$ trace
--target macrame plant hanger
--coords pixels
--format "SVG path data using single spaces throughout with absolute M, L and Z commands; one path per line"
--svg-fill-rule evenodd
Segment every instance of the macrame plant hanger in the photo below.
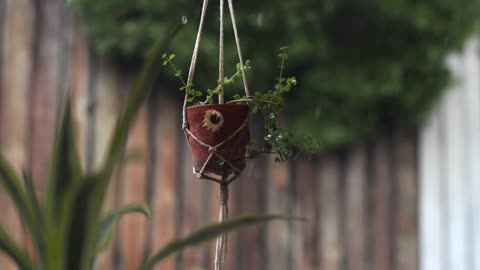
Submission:
M 190 137 L 199 144 L 207 149 L 210 154 L 199 172 L 194 169 L 194 173 L 198 178 L 216 182 L 220 185 L 221 199 L 220 203 L 219 222 L 227 221 L 228 217 L 228 207 L 229 185 L 240 176 L 241 170 L 233 164 L 221 156 L 217 151 L 224 146 L 248 126 L 250 117 L 247 115 L 242 125 L 232 134 L 228 138 L 216 145 L 210 145 L 202 141 L 190 131 L 187 121 L 186 112 L 188 101 L 188 91 L 192 84 L 202 35 L 203 27 L 206 15 L 208 4 L 208 0 L 204 0 L 201 13 L 200 21 L 195 43 L 190 66 L 187 81 L 187 89 L 185 92 L 182 114 L 182 128 L 187 139 Z M 218 104 L 225 104 L 223 83 L 224 77 L 224 0 L 220 0 L 220 23 L 219 46 L 219 81 L 221 81 L 221 93 L 218 100 Z M 235 40 L 242 76 L 243 84 L 246 96 L 250 96 L 246 79 L 243 59 L 241 51 L 240 43 L 232 0 L 227 0 L 234 33 Z M 218 237 L 216 245 L 215 270 L 225 270 L 227 247 L 227 234 Z M 228 167 L 234 171 L 233 175 L 230 173 L 223 173 L 220 179 L 203 173 L 214 156 L 224 162 Z

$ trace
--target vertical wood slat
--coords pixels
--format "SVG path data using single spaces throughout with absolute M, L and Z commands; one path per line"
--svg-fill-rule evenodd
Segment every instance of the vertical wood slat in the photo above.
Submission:
M 87 40 L 77 23 L 74 28 L 74 36 L 72 52 L 72 57 L 70 65 L 71 75 L 71 93 L 74 109 L 74 121 L 77 131 L 76 133 L 77 147 L 83 167 L 86 167 L 86 146 L 87 142 L 86 138 L 90 128 L 89 125 L 92 124 L 87 121 L 89 112 L 89 107 L 87 102 L 89 99 L 88 81 L 90 80 L 89 71 L 89 54 Z
M 373 156 L 373 185 L 371 188 L 373 192 L 368 195 L 374 200 L 372 222 L 372 227 L 374 232 L 373 237 L 372 256 L 373 254 L 373 269 L 378 270 L 393 269 L 392 241 L 393 237 L 392 210 L 392 186 L 391 158 L 390 139 L 383 137 L 375 145 Z
M 448 269 L 467 270 L 467 260 L 466 256 L 467 252 L 466 245 L 467 240 L 466 227 L 467 214 L 465 200 L 466 191 L 465 166 L 465 156 L 463 143 L 465 142 L 464 104 L 462 98 L 462 93 L 463 83 L 462 78 L 463 66 L 462 59 L 457 55 L 453 55 L 449 57 L 448 62 L 452 69 L 453 74 L 455 78 L 460 79 L 452 89 L 447 93 L 445 106 L 442 113 L 443 119 L 445 123 L 443 131 L 446 137 L 445 151 L 445 164 L 448 164 L 446 175 L 447 182 L 445 186 L 448 196 L 447 204 L 448 218 L 448 226 L 447 230 L 448 244 Z
M 480 47 L 480 38 L 475 38 L 467 43 L 463 56 L 464 60 L 465 95 L 466 131 L 465 150 L 467 154 L 465 162 L 467 178 L 467 204 L 468 210 L 467 230 L 468 238 L 467 255 L 470 260 L 468 266 L 469 269 L 480 269 L 480 235 L 477 231 L 480 226 L 480 216 L 478 212 L 480 208 L 480 137 Z
M 81 111 L 85 126 L 81 129 L 82 142 L 84 143 L 80 149 L 83 149 L 86 171 L 92 171 L 98 169 L 103 161 L 116 122 L 116 118 L 119 114 L 121 109 L 121 99 L 119 93 L 122 88 L 122 75 L 117 72 L 109 65 L 103 61 L 91 62 L 91 56 L 86 46 L 79 49 L 85 50 L 80 53 L 84 58 L 82 59 L 88 68 L 88 74 L 84 74 L 87 78 L 83 85 L 79 85 L 83 90 L 82 95 L 77 97 L 82 99 L 77 100 L 77 105 Z M 110 210 L 111 208 L 119 206 L 118 202 L 121 198 L 121 194 L 119 194 L 119 170 L 118 168 L 113 177 L 110 181 L 110 185 L 107 191 L 107 196 L 104 203 L 104 211 Z M 114 269 L 115 262 L 113 253 L 117 244 L 119 232 L 117 232 L 110 247 L 102 254 L 99 257 L 96 265 L 98 269 Z M 97 69 L 99 74 L 93 74 Z M 94 117 L 95 121 L 88 121 Z M 92 159 L 87 162 L 87 158 Z
M 146 156 L 148 145 L 146 144 L 147 138 L 147 113 L 146 104 L 144 104 L 138 113 L 133 125 L 128 141 L 126 153 L 127 158 L 126 163 L 123 169 L 122 189 L 122 206 L 134 203 L 143 203 L 145 200 L 145 189 L 147 176 L 146 171 Z M 146 233 L 147 229 L 146 220 L 137 214 L 131 214 L 123 217 L 120 223 L 121 239 L 121 252 L 125 269 L 135 269 L 140 265 L 144 258 L 145 253 Z M 131 160 L 129 157 L 130 153 L 133 155 Z
M 156 114 L 155 122 L 151 122 L 154 132 L 153 134 L 155 143 L 151 146 L 156 153 L 155 163 L 153 169 L 150 181 L 153 181 L 152 205 L 150 207 L 152 214 L 150 220 L 151 226 L 152 251 L 157 251 L 169 241 L 175 238 L 177 231 L 175 216 L 177 206 L 176 181 L 178 177 L 177 173 L 178 171 L 177 167 L 182 165 L 177 163 L 178 157 L 178 140 L 183 138 L 178 136 L 177 129 L 179 126 L 176 118 L 171 116 L 177 115 L 178 109 L 174 103 L 166 101 L 162 98 L 156 98 L 155 104 L 150 104 L 158 107 L 152 113 Z M 171 257 L 159 264 L 155 269 L 160 270 L 173 270 L 175 266 L 175 259 Z
M 205 188 L 204 185 L 209 184 L 204 182 L 204 180 L 200 180 L 195 177 L 192 172 L 192 159 L 187 142 L 184 138 L 182 142 L 184 145 L 182 149 L 184 149 L 183 155 L 181 167 L 183 165 L 183 186 L 185 191 L 183 195 L 184 215 L 184 221 L 183 228 L 181 228 L 181 237 L 186 236 L 204 224 L 205 217 L 202 217 L 203 208 L 202 199 L 204 195 Z M 203 262 L 203 253 L 194 248 L 192 249 L 187 249 L 181 253 L 181 258 L 180 269 L 193 269 L 201 267 Z
M 321 191 L 321 225 L 321 237 L 322 241 L 320 250 L 322 258 L 321 260 L 322 264 L 321 269 L 336 270 L 340 270 L 342 267 L 342 247 L 340 231 L 340 210 L 341 208 L 339 204 L 339 182 L 340 178 L 339 169 L 339 159 L 337 155 L 332 155 L 334 156 L 323 157 L 321 163 L 320 179 Z
M 366 270 L 366 254 L 365 250 L 366 244 L 366 236 L 367 229 L 366 225 L 367 220 L 366 215 L 366 194 L 367 188 L 366 175 L 366 152 L 365 147 L 359 146 L 350 151 L 346 166 L 346 194 L 345 199 L 346 208 L 345 212 L 346 234 L 345 250 L 346 252 L 346 269 L 351 270 Z
M 243 176 L 238 179 L 236 184 L 230 187 L 231 192 L 240 197 L 237 201 L 241 203 L 237 206 L 239 211 L 236 213 L 239 215 L 255 215 L 259 214 L 259 206 L 261 203 L 259 195 L 259 181 L 265 181 L 265 178 L 262 179 L 260 172 L 256 173 L 261 165 L 261 162 L 253 161 L 254 162 L 249 161 L 248 167 L 244 173 Z M 244 229 L 238 232 L 237 249 L 235 255 L 237 255 L 236 268 L 234 269 L 252 269 L 264 264 L 264 257 L 262 257 L 261 243 L 260 226 L 256 226 L 256 227 Z M 257 242 L 256 246 L 247 246 L 246 243 L 252 243 Z M 216 188 L 217 193 L 219 188 Z
M 32 175 L 38 189 L 43 187 L 42 183 L 47 173 L 48 163 L 48 159 L 52 146 L 56 127 L 55 123 L 57 116 L 57 110 L 59 102 L 59 88 L 65 84 L 60 77 L 60 59 L 62 54 L 60 52 L 62 40 L 62 30 L 69 32 L 73 29 L 62 29 L 62 15 L 65 14 L 62 9 L 62 2 L 55 0 L 44 0 L 35 5 L 36 13 L 35 28 L 35 54 L 32 83 L 32 91 L 30 95 L 30 127 L 31 129 L 29 162 Z M 69 52 L 61 52 L 67 55 Z
M 307 221 L 301 223 L 301 236 L 296 235 L 297 238 L 301 238 L 301 243 L 303 241 L 301 257 L 301 266 L 293 269 L 314 270 L 320 269 L 318 257 L 319 245 L 318 237 L 319 231 L 319 222 L 321 222 L 319 209 L 320 205 L 320 194 L 317 193 L 319 183 L 314 176 L 314 161 L 303 159 L 298 161 L 298 169 L 296 178 L 298 183 L 298 192 L 300 199 L 299 203 L 301 207 L 300 212 L 295 214 L 302 217 L 306 217 Z
M 288 238 L 288 224 L 285 222 L 274 222 L 267 225 L 267 236 L 268 256 L 267 269 L 284 270 L 288 270 L 286 257 L 287 257 L 289 245 Z M 282 165 L 276 165 L 271 158 L 268 162 L 269 166 L 268 189 L 268 213 L 286 213 L 288 209 L 287 201 L 288 191 L 288 171 L 286 166 Z
M 17 172 L 28 165 L 27 141 L 28 137 L 28 107 L 25 102 L 29 97 L 31 75 L 33 63 L 33 50 L 32 46 L 34 33 L 32 27 L 35 15 L 31 1 L 22 0 L 4 1 L 2 39 L 1 75 L 0 122 L 0 140 L 2 155 L 11 162 Z M 0 195 L 0 209 L 2 213 L 2 222 L 12 237 L 17 241 L 22 242 L 22 228 L 18 217 L 11 203 L 3 192 Z M 15 265 L 6 256 L 0 255 L 0 269 L 16 269 Z
M 395 202 L 394 217 L 395 231 L 393 232 L 395 236 L 394 243 L 395 264 L 394 269 L 399 270 L 414 270 L 418 269 L 418 256 L 417 201 L 417 192 L 418 188 L 417 184 L 416 167 L 415 165 L 416 155 L 415 151 L 416 147 L 414 134 L 400 133 L 395 136 L 394 141 L 393 157 L 394 173 L 393 179 L 395 187 Z
M 302 262 L 301 257 L 302 259 L 304 251 L 302 248 L 302 226 L 297 221 L 293 221 L 289 220 L 291 221 L 287 221 L 288 227 L 288 245 L 289 247 L 287 251 L 287 265 L 288 269 L 300 269 Z M 286 214 L 292 216 L 297 216 L 301 209 L 302 209 L 300 204 L 301 202 L 299 198 L 300 194 L 298 192 L 298 163 L 291 159 L 288 165 L 289 174 L 288 172 L 288 205 Z

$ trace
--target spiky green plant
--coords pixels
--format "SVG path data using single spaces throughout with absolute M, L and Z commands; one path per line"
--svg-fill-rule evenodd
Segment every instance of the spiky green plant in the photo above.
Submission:
M 152 82 L 160 69 L 158 63 L 161 59 L 161 54 L 182 24 L 177 22 L 165 39 L 154 47 L 129 97 L 128 102 L 118 119 L 104 162 L 98 171 L 88 172 L 83 170 L 77 152 L 75 141 L 75 129 L 72 117 L 72 106 L 69 97 L 64 102 L 51 157 L 49 174 L 46 180 L 47 189 L 43 201 L 38 197 L 33 187 L 30 176 L 26 173 L 21 178 L 4 157 L 0 155 L 0 185 L 11 199 L 26 229 L 32 237 L 37 259 L 11 237 L 6 229 L 0 223 L 0 251 L 9 256 L 23 270 L 91 270 L 96 256 L 107 247 L 112 234 L 113 225 L 122 215 L 134 212 L 149 214 L 148 208 L 144 205 L 130 205 L 103 213 L 101 211 L 107 189 L 115 167 L 121 158 L 133 119 L 143 99 L 149 94 Z M 285 218 L 281 216 L 264 216 L 262 217 L 241 217 L 219 224 L 210 225 L 184 238 L 173 241 L 144 261 L 138 268 L 144 270 L 150 269 L 163 259 L 179 250 L 214 238 L 229 231 L 245 226 Z

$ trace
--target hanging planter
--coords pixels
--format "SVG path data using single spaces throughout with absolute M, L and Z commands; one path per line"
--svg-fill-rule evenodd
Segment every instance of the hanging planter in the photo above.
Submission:
M 238 174 L 245 168 L 246 162 L 247 146 L 250 140 L 249 115 L 249 107 L 245 104 L 207 104 L 203 105 L 190 106 L 186 110 L 186 116 L 187 124 L 189 128 L 187 137 L 190 147 L 192 155 L 194 170 L 197 174 L 210 173 L 221 175 Z
M 228 0 L 228 5 L 231 17 L 239 61 L 236 67 L 236 73 L 229 77 L 224 76 L 224 51 L 223 28 L 224 1 L 220 0 L 219 74 L 217 84 L 214 89 L 208 89 L 205 94 L 201 91 L 195 90 L 193 86 L 193 80 L 208 1 L 204 0 L 200 22 L 188 76 L 186 82 L 182 77 L 182 71 L 177 69 L 173 62 L 175 55 L 163 55 L 163 64 L 171 66 L 183 86 L 179 88 L 186 93 L 183 106 L 183 129 L 190 147 L 193 163 L 193 172 L 198 178 L 213 181 L 220 184 L 221 196 L 219 222 L 225 221 L 228 217 L 228 189 L 230 184 L 239 177 L 244 169 L 249 158 L 255 158 L 262 154 L 277 154 L 276 161 L 280 162 L 292 155 L 291 135 L 279 126 L 278 114 L 284 107 L 283 93 L 290 91 L 297 81 L 294 77 L 284 78 L 284 64 L 288 57 L 286 48 L 282 48 L 280 54 L 280 71 L 273 89 L 265 92 L 258 92 L 251 96 L 247 84 L 246 71 L 250 69 L 250 61 L 243 61 L 233 8 L 232 0 Z M 261 114 L 265 121 L 265 137 L 261 147 L 256 147 L 250 143 L 250 115 L 256 113 Z M 217 239 L 217 245 L 215 261 L 215 270 L 221 270 L 225 269 L 226 245 L 226 234 Z M 237 79 L 241 79 L 245 93 L 244 97 L 238 94 L 234 96 L 234 100 L 226 103 L 224 97 L 224 88 L 234 83 Z M 218 104 L 214 104 L 214 100 L 218 100 Z

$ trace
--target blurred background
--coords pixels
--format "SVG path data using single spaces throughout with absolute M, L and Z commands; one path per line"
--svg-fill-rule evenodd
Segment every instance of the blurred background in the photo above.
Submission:
M 298 87 L 286 97 L 288 110 L 282 118 L 299 142 L 307 136 L 316 140 L 316 153 L 300 154 L 293 160 L 279 166 L 269 158 L 261 158 L 252 162 L 231 189 L 231 215 L 275 213 L 284 213 L 308 218 L 306 223 L 279 222 L 231 234 L 229 240 L 228 269 L 245 270 L 417 270 L 480 270 L 480 78 L 479 0 L 386 1 L 378 0 L 303 0 L 261 1 L 245 0 L 234 2 L 244 57 L 252 61 L 253 71 L 249 75 L 250 88 L 257 92 L 271 90 L 278 71 L 278 47 L 290 46 L 286 75 L 298 77 Z M 42 191 L 60 103 L 69 88 L 74 98 L 80 151 L 86 168 L 93 170 L 99 165 L 115 121 L 149 48 L 166 34 L 171 24 L 184 15 L 187 22 L 172 42 L 168 52 L 176 54 L 176 63 L 186 74 L 197 30 L 201 1 L 181 0 L 0 0 L 0 150 L 18 169 L 31 171 L 36 186 Z M 113 245 L 96 263 L 97 269 L 134 269 L 146 255 L 169 241 L 217 219 L 219 192 L 217 185 L 196 179 L 192 174 L 191 159 L 181 128 L 181 93 L 172 73 L 163 69 L 152 94 L 142 107 L 132 131 L 123 164 L 118 169 L 107 199 L 107 207 L 145 201 L 153 212 L 149 222 L 140 216 L 125 217 L 118 227 Z M 218 67 L 218 1 L 210 1 L 195 82 L 197 90 L 215 87 Z M 213 245 L 188 250 L 162 263 L 157 269 L 198 270 L 213 268 Z M 0 192 L 1 220 L 18 240 L 29 243 L 11 204 Z M 229 16 L 226 20 L 226 74 L 234 73 L 237 60 Z M 262 119 L 255 118 L 252 124 L 254 138 L 263 138 Z M 11 262 L 0 256 L 0 270 L 16 269 Z

